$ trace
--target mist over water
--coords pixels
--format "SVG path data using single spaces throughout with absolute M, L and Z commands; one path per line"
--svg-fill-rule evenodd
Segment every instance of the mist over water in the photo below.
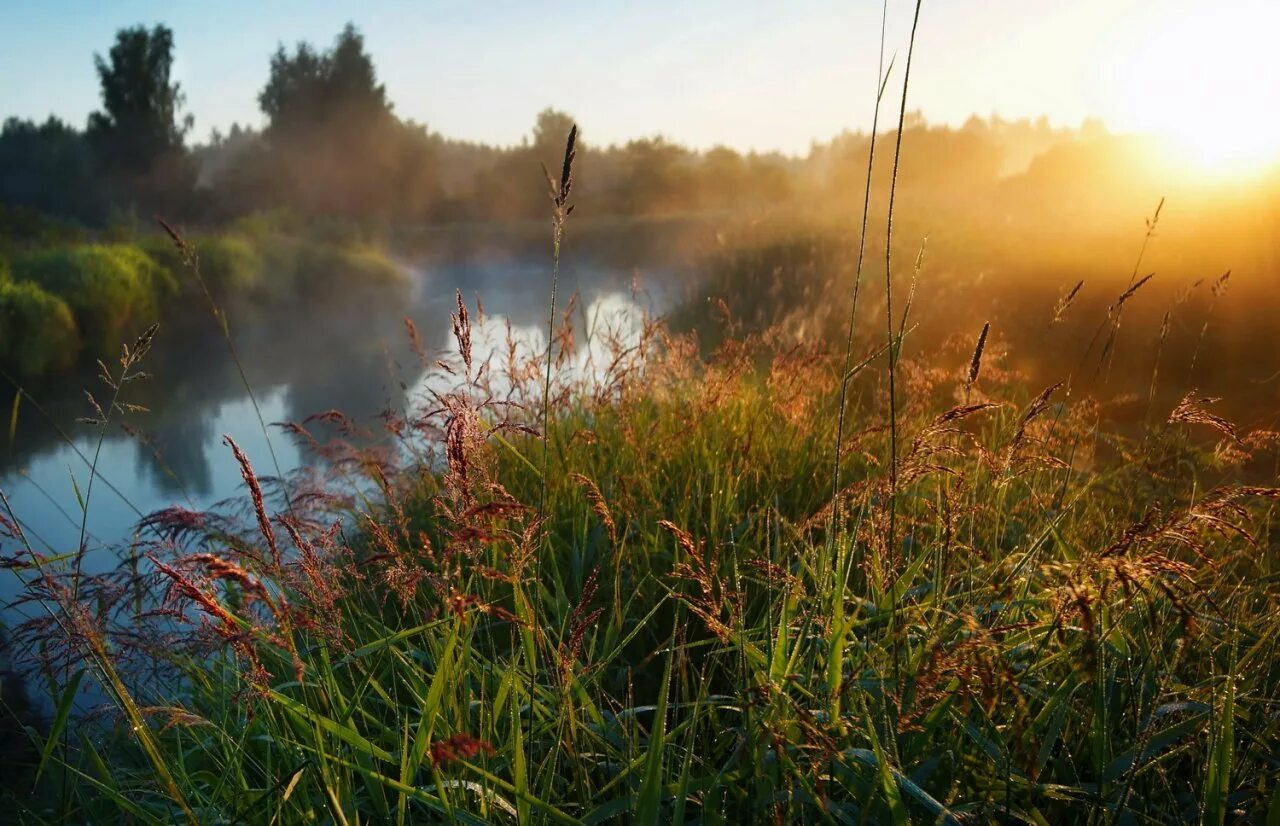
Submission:
M 507 357 L 510 341 L 521 358 L 545 352 L 550 262 L 514 244 L 507 247 L 488 241 L 483 249 L 445 256 L 410 255 L 400 260 L 409 280 L 408 289 L 390 289 L 372 301 L 353 302 L 331 295 L 313 307 L 242 325 L 231 319 L 232 335 L 271 441 L 264 433 L 225 344 L 210 322 L 208 335 L 186 340 L 166 338 L 164 324 L 145 369 L 151 376 L 128 390 L 143 396 L 149 411 L 123 417 L 131 433 L 113 424 L 102 444 L 98 476 L 88 508 L 86 572 L 97 573 L 113 569 L 140 533 L 139 520 L 173 504 L 195 511 L 227 508 L 244 493 L 240 469 L 223 440 L 224 433 L 238 441 L 262 477 L 275 476 L 271 450 L 286 476 L 316 460 L 275 423 L 304 421 L 310 416 L 337 409 L 376 433 L 382 411 L 419 414 L 431 408 L 431 397 L 458 380 L 433 367 L 424 368 L 410 348 L 405 319 L 416 325 L 430 360 L 456 351 L 450 321 L 460 291 L 473 315 L 473 352 L 477 367 L 488 362 L 502 392 L 499 364 Z M 34 398 L 54 421 L 45 420 L 29 399 L 19 405 L 19 436 L 0 458 L 0 483 L 35 550 L 53 555 L 74 551 L 80 541 L 80 499 L 89 488 L 89 469 L 97 443 L 97 429 L 75 420 L 88 412 L 81 388 L 98 389 L 77 373 Z M 638 338 L 643 316 L 665 312 L 682 292 L 684 280 L 668 260 L 652 268 L 638 255 L 630 268 L 570 254 L 561 274 L 559 318 L 575 294 L 576 353 L 562 365 L 558 378 L 587 376 L 607 364 L 605 338 L 626 341 Z M 7 605 L 21 592 L 21 582 L 13 576 L 0 580 L 0 605 Z M 0 609 L 0 619 L 13 623 L 29 617 L 37 604 Z

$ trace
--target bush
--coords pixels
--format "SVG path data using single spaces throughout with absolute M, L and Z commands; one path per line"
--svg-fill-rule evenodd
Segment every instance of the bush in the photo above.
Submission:
M 200 236 L 189 239 L 198 257 L 201 276 L 215 297 L 220 300 L 251 290 L 259 284 L 264 270 L 263 258 L 249 241 L 237 236 Z M 199 286 L 188 272 L 181 254 L 167 236 L 153 235 L 139 242 L 139 246 L 153 259 L 174 275 L 184 292 L 199 291 Z
M 31 282 L 66 302 L 83 337 L 84 346 L 95 356 L 114 355 L 121 344 L 158 319 L 160 306 L 164 300 L 177 293 L 177 282 L 171 272 L 135 246 L 121 244 L 107 245 L 93 244 L 32 253 L 18 257 L 14 263 L 14 278 Z
M 203 278 L 216 295 L 232 295 L 249 291 L 257 286 L 263 274 L 263 258 L 249 241 L 236 237 L 223 237 L 206 239 L 197 248 Z
M 263 285 L 275 300 L 298 298 L 315 299 L 333 292 L 402 286 L 407 283 L 403 270 L 380 251 L 366 247 L 349 247 L 276 235 L 262 240 L 261 245 L 265 271 L 270 273 L 269 283 Z
M 0 362 L 5 368 L 26 376 L 32 376 L 64 369 L 74 364 L 79 348 L 79 338 L 71 310 L 64 301 L 29 282 L 14 282 L 0 278 L 0 328 L 5 332 L 0 338 Z
M 344 277 L 361 286 L 393 285 L 404 281 L 405 275 L 402 269 L 382 252 L 368 248 L 340 249 L 332 248 L 324 251 L 325 256 L 329 259 L 332 274 L 340 278 Z

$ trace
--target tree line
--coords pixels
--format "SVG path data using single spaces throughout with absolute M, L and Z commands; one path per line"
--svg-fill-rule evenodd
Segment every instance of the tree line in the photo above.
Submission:
M 182 88 L 173 78 L 175 35 L 166 25 L 122 29 L 106 54 L 94 56 L 102 103 L 82 129 L 53 117 L 42 123 L 9 117 L 0 130 L 0 208 L 0 235 L 13 236 L 26 211 L 94 227 L 159 212 L 184 221 L 216 225 L 256 211 L 284 210 L 299 217 L 404 225 L 439 222 L 540 219 L 546 215 L 546 192 L 540 165 L 554 168 L 573 118 L 550 107 L 541 112 L 521 145 L 499 146 L 452 140 L 396 113 L 359 30 L 349 23 L 326 49 L 305 43 L 279 48 L 266 61 L 266 80 L 257 95 L 263 126 L 234 127 L 201 143 L 192 142 L 193 121 Z M 1034 121 L 974 117 L 958 128 L 934 125 L 915 112 L 904 121 L 902 188 L 904 207 L 971 216 L 1077 212 L 1110 221 L 1109 202 L 1132 210 L 1131 194 L 1158 190 L 1166 185 L 1134 159 L 1151 156 L 1150 147 L 1087 122 L 1079 130 L 1052 126 L 1044 118 Z M 870 135 L 851 132 L 812 146 L 806 156 L 738 152 L 721 146 L 700 152 L 655 135 L 605 147 L 594 145 L 588 125 L 578 146 L 579 210 L 594 215 L 658 215 L 806 205 L 839 205 L 863 192 Z M 873 176 L 888 176 L 891 153 L 880 152 Z

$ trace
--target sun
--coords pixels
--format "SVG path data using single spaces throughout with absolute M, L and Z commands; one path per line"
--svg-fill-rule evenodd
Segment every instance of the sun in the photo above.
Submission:
M 1109 120 L 1121 130 L 1156 134 L 1169 140 L 1178 154 L 1188 158 L 1205 173 L 1236 176 L 1249 174 L 1280 163 L 1280 72 L 1277 68 L 1277 34 L 1280 30 L 1280 1 L 1225 0 L 1218 2 L 1152 4 L 1153 11 L 1125 42 L 1118 43 L 1112 78 L 1114 95 Z

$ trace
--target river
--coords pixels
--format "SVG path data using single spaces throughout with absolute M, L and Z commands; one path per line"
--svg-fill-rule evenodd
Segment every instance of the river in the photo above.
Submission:
M 412 320 L 432 357 L 455 349 L 450 320 L 459 290 L 474 314 L 480 299 L 485 317 L 474 333 L 476 360 L 505 347 L 507 321 L 522 347 L 545 349 L 551 256 L 533 254 L 525 237 L 507 244 L 490 231 L 476 244 L 473 231 L 466 242 L 440 235 L 418 241 L 402 260 L 407 283 L 384 293 L 333 295 L 310 305 L 243 314 L 249 321 L 230 316 L 231 337 L 245 377 L 212 318 L 173 326 L 163 323 L 143 368 L 150 377 L 125 387 L 126 399 L 148 409 L 119 416 L 104 430 L 77 420 L 92 414 L 84 389 L 104 400 L 109 392 L 91 373 L 78 373 L 21 399 L 14 438 L 6 432 L 0 454 L 0 485 L 34 549 L 52 555 L 74 552 L 86 531 L 85 571 L 100 572 L 119 564 L 119 556 L 137 537 L 143 516 L 173 505 L 203 512 L 244 494 L 239 468 L 223 440 L 224 433 L 239 442 L 261 475 L 274 473 L 275 461 L 285 474 L 314 459 L 277 427 L 262 428 L 263 422 L 302 422 L 310 415 L 334 409 L 374 427 L 381 412 L 412 407 L 426 372 L 410 349 L 404 319 Z M 633 324 L 641 315 L 661 313 L 683 294 L 690 272 L 670 245 L 646 244 L 600 254 L 599 240 L 580 255 L 567 250 L 559 284 L 561 309 L 573 293 L 578 295 L 577 323 Z M 11 626 L 41 610 L 37 604 L 12 605 L 24 586 L 16 572 L 0 574 L 0 621 Z M 96 453 L 98 476 L 90 486 L 90 468 Z

